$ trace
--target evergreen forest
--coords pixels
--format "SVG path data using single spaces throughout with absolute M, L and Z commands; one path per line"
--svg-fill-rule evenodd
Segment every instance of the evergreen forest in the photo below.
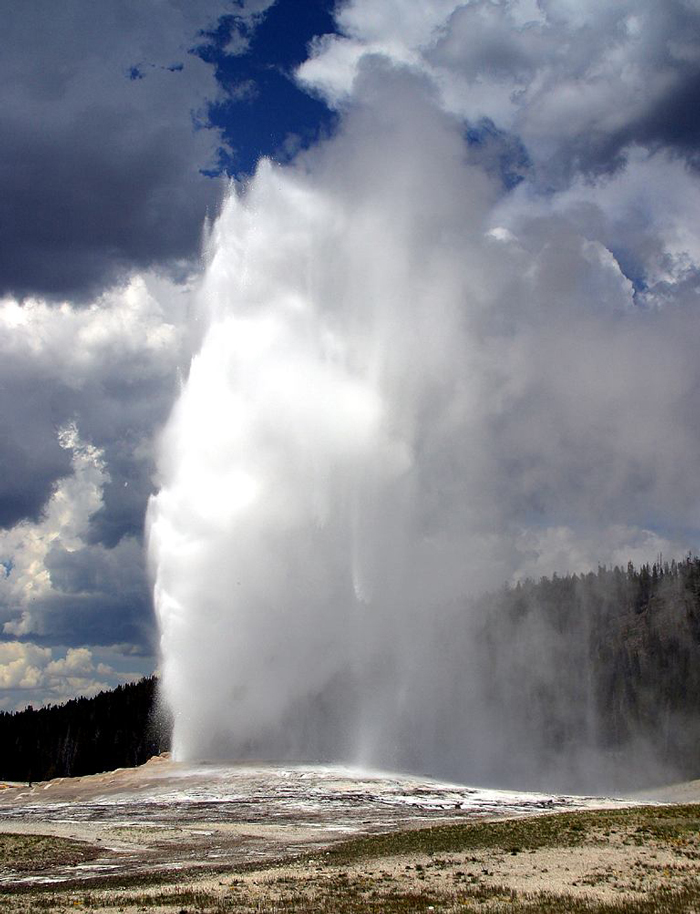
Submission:
M 603 783 L 614 789 L 700 777 L 700 558 L 689 556 L 680 562 L 646 564 L 639 568 L 599 567 L 596 573 L 529 580 L 482 597 L 472 606 L 474 661 L 478 666 L 479 702 L 488 718 L 509 721 L 508 747 L 516 746 L 531 758 L 541 777 L 536 785 L 557 784 L 556 770 L 565 771 L 561 784 L 574 783 L 589 790 Z
M 72 777 L 138 765 L 169 748 L 169 728 L 158 708 L 156 677 L 147 677 L 137 682 L 122 685 L 91 698 L 77 698 L 60 705 L 0 714 L 0 778 L 13 781 L 39 781 L 57 777 Z

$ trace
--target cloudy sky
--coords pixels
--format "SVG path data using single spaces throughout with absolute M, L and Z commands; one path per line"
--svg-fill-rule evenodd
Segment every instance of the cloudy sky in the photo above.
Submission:
M 159 438 L 201 339 L 200 278 L 207 265 L 202 252 L 232 175 L 242 188 L 261 155 L 311 178 L 334 199 L 380 200 L 390 230 L 430 224 L 431 239 L 405 247 L 416 264 L 444 228 L 442 278 L 470 284 L 470 395 L 463 403 L 481 444 L 465 439 L 462 473 L 470 478 L 470 529 L 503 558 L 483 583 L 696 550 L 699 526 L 700 262 L 700 4 L 695 0 L 469 0 L 352 0 L 337 4 L 320 0 L 77 0 L 4 3 L 0 60 L 0 120 L 0 393 L 4 431 L 0 440 L 0 706 L 7 709 L 85 694 L 155 669 L 158 644 L 144 559 L 143 528 L 148 498 L 159 486 Z M 455 209 L 461 177 L 448 166 L 458 155 L 471 169 L 464 200 L 481 234 L 456 253 L 451 247 L 468 232 Z M 460 522 L 447 511 L 448 533 Z

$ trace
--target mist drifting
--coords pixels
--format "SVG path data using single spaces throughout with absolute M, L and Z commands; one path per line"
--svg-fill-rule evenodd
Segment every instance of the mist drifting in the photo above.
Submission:
M 528 729 L 488 710 L 466 606 L 470 597 L 509 580 L 685 551 L 699 514 L 700 424 L 696 420 L 700 374 L 696 259 L 700 246 L 683 208 L 700 197 L 697 181 L 678 150 L 651 144 L 655 75 L 670 66 L 649 51 L 660 32 L 684 31 L 683 4 L 663 22 L 651 4 L 617 4 L 614 13 L 594 3 L 435 3 L 428 14 L 414 3 L 373 4 L 356 0 L 338 13 L 343 35 L 318 42 L 297 76 L 339 110 L 336 134 L 282 166 L 263 160 L 249 183 L 233 186 L 209 237 L 199 299 L 201 342 L 161 442 L 161 489 L 149 508 L 149 542 L 161 639 L 163 691 L 175 714 L 174 751 L 179 758 L 240 757 L 340 760 L 470 779 L 488 779 L 494 760 L 512 754 L 511 777 L 529 778 L 542 760 L 522 744 Z M 549 662 L 547 630 L 531 631 L 523 650 L 540 677 Z M 619 113 L 614 88 L 634 99 Z

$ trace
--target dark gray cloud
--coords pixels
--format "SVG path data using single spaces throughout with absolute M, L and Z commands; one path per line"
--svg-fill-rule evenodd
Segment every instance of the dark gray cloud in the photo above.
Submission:
M 152 617 L 150 589 L 145 572 L 141 542 L 132 538 L 113 549 L 89 547 L 70 552 L 58 544 L 49 551 L 45 563 L 53 584 L 53 592 L 32 609 L 36 622 L 32 640 L 42 644 L 76 646 L 83 644 L 100 645 L 130 644 L 147 654 L 153 654 L 156 645 L 155 624 Z
M 2 49 L 0 56 L 0 130 L 4 136 L 0 156 L 0 292 L 22 295 L 38 294 L 71 298 L 88 296 L 133 269 L 157 265 L 180 270 L 196 256 L 205 212 L 215 210 L 220 193 L 218 183 L 200 172 L 215 164 L 220 137 L 217 130 L 207 129 L 206 105 L 218 92 L 212 68 L 190 52 L 201 31 L 232 7 L 226 0 L 201 0 L 187 5 L 169 1 L 163 4 L 70 0 L 60 4 L 40 0 L 26 4 L 4 3 Z
M 55 363 L 56 352 L 8 353 L 0 343 L 0 352 L 5 357 L 0 368 L 0 407 L 3 419 L 3 433 L 0 443 L 0 528 L 10 528 L 23 519 L 37 522 L 58 481 L 72 472 L 70 454 L 58 443 L 57 430 L 77 417 L 82 432 L 103 454 L 110 473 L 104 488 L 104 503 L 93 518 L 88 540 L 114 546 L 124 535 L 141 536 L 146 501 L 153 488 L 153 459 L 145 444 L 167 416 L 176 390 L 177 348 L 166 360 L 146 366 L 136 364 L 145 352 L 122 359 L 115 353 L 107 352 L 84 379 L 70 379 L 70 365 Z
M 92 517 L 87 539 L 91 543 L 100 543 L 109 547 L 116 545 L 123 536 L 142 537 L 146 502 L 154 487 L 154 463 L 149 444 L 153 435 L 166 419 L 177 391 L 176 350 L 170 359 L 150 373 L 137 377 L 134 372 L 128 381 L 130 366 L 126 366 L 126 374 L 122 375 L 119 363 L 113 364 L 109 373 L 105 371 L 97 381 L 97 388 L 84 389 L 76 399 L 75 414 L 80 416 L 81 428 L 92 443 L 102 450 L 109 472 L 103 491 L 103 505 Z
M 94 517 L 88 540 L 114 546 L 123 535 L 141 536 L 146 500 L 153 487 L 153 462 L 149 444 L 156 429 L 166 420 L 176 389 L 182 339 L 170 321 L 179 321 L 177 301 L 183 294 L 170 287 L 173 302 L 166 302 L 167 315 L 144 286 L 128 286 L 104 297 L 91 309 L 58 308 L 44 304 L 18 306 L 10 302 L 0 316 L 0 406 L 3 418 L 3 433 L 0 451 L 3 472 L 0 476 L 0 527 L 9 528 L 24 519 L 37 522 L 58 481 L 72 473 L 70 452 L 59 444 L 58 433 L 68 423 L 76 421 L 83 438 L 99 449 L 108 469 L 103 502 Z
M 561 134 L 544 173 L 552 180 L 582 172 L 590 175 L 610 173 L 621 167 L 631 146 L 642 146 L 653 152 L 663 148 L 697 165 L 700 126 L 695 111 L 700 85 L 700 8 L 680 0 L 660 4 L 652 2 L 611 4 L 605 11 L 596 8 L 594 16 L 584 3 L 580 10 L 555 1 L 541 4 L 548 18 L 541 31 L 551 42 L 548 54 L 539 61 L 536 76 L 544 80 L 543 89 L 530 92 L 519 121 L 525 133 L 531 133 L 534 143 L 557 130 L 556 117 L 561 118 Z
M 700 167 L 700 119 L 697 115 L 697 107 L 700 96 L 700 66 L 696 66 L 681 76 L 663 98 L 651 109 L 639 126 L 638 137 L 633 133 L 628 141 L 638 141 L 646 145 L 667 147 L 675 150 L 695 168 Z M 700 14 L 694 28 L 700 31 Z
M 46 377 L 34 372 L 10 357 L 5 359 L 0 367 L 0 409 L 2 413 L 2 433 L 0 439 L 0 527 L 10 527 L 24 519 L 37 520 L 58 479 L 70 472 L 70 457 L 59 445 L 55 431 L 65 417 L 65 409 L 60 406 L 61 387 L 51 386 Z

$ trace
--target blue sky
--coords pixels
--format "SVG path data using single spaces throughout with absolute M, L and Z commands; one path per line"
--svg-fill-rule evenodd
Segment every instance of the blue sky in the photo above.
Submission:
M 250 43 L 244 53 L 233 55 L 225 51 L 236 22 L 223 18 L 213 41 L 200 51 L 201 56 L 216 67 L 216 79 L 222 87 L 231 87 L 221 102 L 212 106 L 209 112 L 209 122 L 223 131 L 222 165 L 226 172 L 235 176 L 252 173 L 260 156 L 265 155 L 281 160 L 289 157 L 289 149 L 312 143 L 332 128 L 333 113 L 320 98 L 302 90 L 294 79 L 294 71 L 307 57 L 309 43 L 316 37 L 335 31 L 331 2 L 318 1 L 305 3 L 279 2 L 273 5 L 250 35 Z
M 338 4 L 313 0 L 169 0 L 161 4 L 125 0 L 39 0 L 30 4 L 5 3 L 0 70 L 0 414 L 0 707 L 64 700 L 155 669 L 159 658 L 142 534 L 148 498 L 159 488 L 159 439 L 201 338 L 196 287 L 206 267 L 206 231 L 221 209 L 230 177 L 244 188 L 262 155 L 314 181 L 350 226 L 360 210 L 371 225 L 373 199 L 396 233 L 429 223 L 445 231 L 444 275 L 483 303 L 471 312 L 461 355 L 473 365 L 473 384 L 491 408 L 462 438 L 471 519 L 504 560 L 493 565 L 493 581 L 696 550 L 700 520 L 697 338 L 700 279 L 699 168 L 700 12 L 691 0 L 602 3 L 597 0 L 434 0 L 351 0 Z M 462 187 L 452 171 L 458 158 L 473 216 L 462 220 L 450 207 Z M 407 264 L 420 263 L 430 240 L 399 250 Z M 392 264 L 372 261 L 379 277 L 389 275 Z M 446 153 L 456 136 L 460 154 Z

